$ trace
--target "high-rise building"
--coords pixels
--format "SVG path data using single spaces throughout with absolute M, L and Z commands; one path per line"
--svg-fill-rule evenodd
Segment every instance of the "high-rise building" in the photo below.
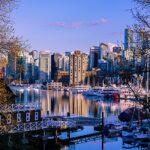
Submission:
M 69 56 L 63 56 L 63 71 L 69 71 Z
M 38 75 L 39 69 L 39 52 L 36 50 L 32 50 L 34 51 L 30 52 L 30 55 L 32 55 L 33 61 L 32 74 L 32 79 L 34 83 L 37 79 L 38 81 L 39 76 L 38 78 L 39 73 Z
M 93 68 L 97 68 L 98 66 L 98 61 L 101 57 L 101 51 L 100 47 L 96 46 L 94 46 L 90 48 L 90 54 L 89 59 L 90 63 L 89 66 L 90 70 Z
M 71 54 L 70 57 L 70 85 L 75 85 L 84 83 L 87 69 L 88 65 L 88 55 L 84 53 L 82 53 L 79 51 L 73 51 L 75 52 Z
M 63 67 L 62 62 L 63 64 L 62 57 L 63 57 L 62 54 L 58 53 L 53 53 L 51 56 L 51 72 L 52 70 L 51 75 L 51 79 L 54 80 L 55 78 L 55 77 L 57 70 L 61 70 L 61 67 Z
M 133 47 L 135 43 L 134 42 L 136 41 L 133 41 L 134 34 L 132 29 L 128 28 L 126 28 L 124 32 L 124 50 L 123 54 L 125 58 L 125 59 L 129 60 L 133 60 L 133 56 L 134 58 L 132 48 Z
M 23 64 L 24 68 L 24 78 L 22 79 L 27 80 L 31 82 L 33 81 L 33 66 L 34 62 L 33 64 L 33 59 L 32 55 L 28 52 L 24 52 L 23 56 L 19 59 L 23 62 L 20 62 Z
M 6 75 L 8 78 L 11 77 L 14 79 L 16 78 L 16 69 L 17 61 L 17 57 L 9 53 L 8 56 L 8 60 L 6 72 Z
M 70 57 L 71 53 L 72 52 L 67 52 L 66 50 L 65 55 L 66 56 Z
M 39 56 L 39 80 L 43 82 L 46 81 L 50 81 L 51 79 L 51 56 L 49 51 L 40 51 Z
M 7 71 L 7 76 L 8 78 L 11 77 L 14 79 L 19 79 L 21 77 L 22 80 L 29 80 L 32 74 L 31 65 L 30 63 L 32 63 L 31 60 L 32 59 L 27 51 L 21 51 L 19 52 L 17 58 L 16 56 L 12 54 L 8 54 L 8 58 Z
M 129 29 L 131 28 L 127 28 L 125 29 L 124 38 L 124 46 L 125 50 L 127 50 L 131 48 L 131 44 L 133 44 L 133 30 Z

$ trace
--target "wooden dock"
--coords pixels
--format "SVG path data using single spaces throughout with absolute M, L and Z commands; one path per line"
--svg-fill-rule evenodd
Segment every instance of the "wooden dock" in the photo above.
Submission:
M 64 139 L 59 139 L 59 140 L 61 143 L 66 145 L 67 144 L 73 143 L 76 144 L 87 142 L 92 141 L 98 139 L 99 139 L 103 136 L 101 136 L 101 132 L 96 132 L 94 133 L 88 134 L 75 137 L 68 138 Z

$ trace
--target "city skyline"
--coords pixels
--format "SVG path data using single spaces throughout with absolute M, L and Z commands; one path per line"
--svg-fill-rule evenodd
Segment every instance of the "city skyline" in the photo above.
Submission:
M 18 3 L 19 7 L 15 10 L 14 10 L 12 15 L 13 17 L 16 33 L 18 35 L 23 36 L 24 40 L 28 40 L 31 45 L 30 50 L 36 49 L 37 50 L 43 50 L 48 49 L 53 52 L 58 52 L 63 53 L 66 51 L 80 50 L 84 52 L 89 52 L 90 48 L 95 45 L 99 45 L 100 42 L 106 42 L 115 43 L 123 41 L 124 37 L 124 30 L 128 25 L 132 25 L 134 21 L 130 12 L 129 9 L 133 8 L 131 0 L 127 2 L 120 2 L 119 0 L 115 0 L 115 5 L 110 4 L 112 3 L 107 3 L 103 0 L 100 2 L 97 0 L 92 1 L 88 0 L 78 1 L 70 1 L 65 0 L 61 2 L 57 0 L 55 1 L 49 1 L 47 0 L 43 3 L 38 1 L 36 4 L 32 1 L 27 1 L 23 0 Z

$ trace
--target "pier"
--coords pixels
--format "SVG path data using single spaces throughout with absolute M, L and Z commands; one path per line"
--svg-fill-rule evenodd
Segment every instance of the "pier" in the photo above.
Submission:
M 101 119 L 99 118 L 90 117 L 74 116 L 51 116 L 47 115 L 46 117 L 42 117 L 40 116 L 41 114 L 40 105 L 24 105 L 16 104 L 12 104 L 10 105 L 1 105 L 0 108 L 0 112 L 4 113 L 2 114 L 4 115 L 0 115 L 0 134 L 11 134 L 28 132 L 33 131 L 49 129 L 49 128 L 58 129 L 74 128 L 78 126 L 96 126 L 100 124 L 101 123 Z M 6 122 L 7 123 L 3 124 L 3 121 Z
M 34 131 L 38 130 L 51 128 L 56 129 L 74 128 L 78 126 L 96 126 L 101 123 L 100 119 L 96 118 L 86 117 L 64 117 L 58 116 L 56 117 L 47 117 L 42 119 L 42 121 L 33 122 L 25 123 L 19 123 L 12 125 L 8 125 L 0 126 L 0 134 L 7 134 L 20 133 Z
M 72 143 L 76 144 L 92 141 L 98 139 L 100 139 L 102 137 L 100 132 L 96 132 L 94 133 L 88 134 L 75 137 L 74 137 L 63 139 L 58 140 L 63 144 L 67 144 Z

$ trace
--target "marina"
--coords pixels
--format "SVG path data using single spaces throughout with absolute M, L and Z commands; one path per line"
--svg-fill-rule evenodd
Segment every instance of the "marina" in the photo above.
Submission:
M 0 107 L 0 111 L 4 113 L 10 112 L 14 112 L 21 113 L 23 110 L 26 114 L 26 118 L 28 111 L 33 113 L 37 116 L 37 120 L 27 121 L 27 117 L 25 122 L 19 123 L 15 125 L 10 124 L 14 121 L 6 122 L 9 124 L 6 126 L 1 128 L 1 134 L 5 135 L 7 133 L 11 142 L 13 134 L 19 133 L 23 136 L 21 144 L 28 146 L 31 140 L 42 141 L 42 143 L 36 142 L 41 145 L 41 144 L 45 147 L 52 144 L 60 145 L 63 146 L 59 149 L 63 150 L 64 146 L 69 148 L 73 143 L 74 148 L 79 146 L 83 147 L 87 145 L 92 142 L 99 143 L 100 147 L 107 150 L 107 144 L 116 143 L 120 144 L 120 148 L 124 149 L 128 148 L 133 149 L 138 149 L 142 145 L 141 141 L 145 140 L 149 142 L 149 134 L 144 133 L 139 130 L 133 129 L 129 132 L 130 125 L 122 122 L 118 119 L 119 114 L 125 110 L 131 108 L 136 107 L 140 108 L 139 104 L 135 102 L 130 100 L 124 99 L 119 100 L 111 97 L 93 97 L 90 99 L 82 93 L 76 93 L 61 91 L 36 89 L 36 90 L 32 88 L 30 89 L 25 88 L 23 92 L 21 90 L 18 94 L 15 104 L 2 106 Z M 149 133 L 148 129 L 145 133 Z M 28 136 L 32 133 L 32 137 Z M 38 111 L 39 116 L 36 115 Z M 148 147 L 147 143 L 145 147 Z

